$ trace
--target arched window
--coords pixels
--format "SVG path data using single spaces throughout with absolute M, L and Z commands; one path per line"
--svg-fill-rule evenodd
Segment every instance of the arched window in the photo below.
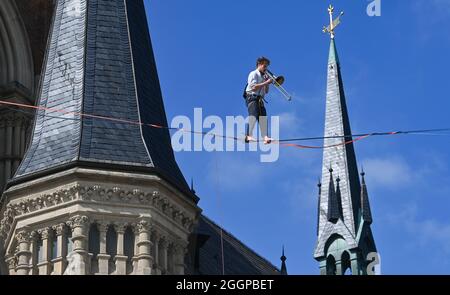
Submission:
M 106 236 L 106 251 L 108 255 L 110 255 L 108 267 L 108 271 L 109 273 L 113 273 L 116 269 L 114 261 L 115 256 L 117 253 L 117 234 L 113 225 L 109 225 L 108 228 Z
M 96 223 L 92 223 L 89 230 L 89 253 L 92 253 L 95 258 L 99 253 L 100 251 L 100 236 L 97 224 Z
M 126 269 L 126 274 L 129 274 L 133 272 L 133 263 L 132 258 L 134 257 L 135 253 L 134 254 L 135 246 L 135 236 L 133 231 L 131 227 L 127 227 L 124 234 L 124 255 L 127 256 Z
M 97 255 L 99 254 L 100 250 L 100 234 L 98 229 L 98 225 L 96 223 L 92 223 L 90 227 L 89 232 L 89 253 L 92 255 L 91 260 L 91 273 L 94 274 L 98 272 L 98 259 Z
M 335 259 L 333 255 L 329 255 L 327 258 L 326 267 L 326 271 L 327 275 L 336 275 L 336 263 Z
M 351 275 L 352 273 L 351 267 L 350 256 L 348 252 L 346 251 L 345 250 L 342 254 L 341 258 L 342 274 L 345 275 Z

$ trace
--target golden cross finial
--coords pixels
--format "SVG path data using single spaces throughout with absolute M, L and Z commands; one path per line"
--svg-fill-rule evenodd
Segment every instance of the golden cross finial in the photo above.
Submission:
M 345 12 L 341 12 L 338 17 L 337 17 L 333 20 L 334 7 L 331 4 L 328 8 L 328 10 L 330 18 L 330 25 L 327 27 L 324 26 L 323 28 L 323 32 L 325 33 L 329 33 L 332 39 L 334 39 L 335 35 L 334 29 L 340 24 L 340 18 L 344 13 Z

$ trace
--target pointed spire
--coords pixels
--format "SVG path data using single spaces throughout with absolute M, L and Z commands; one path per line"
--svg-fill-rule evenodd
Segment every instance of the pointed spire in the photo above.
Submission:
M 333 138 L 335 135 L 348 136 L 352 135 L 350 124 L 349 115 L 347 107 L 343 82 L 340 66 L 340 62 L 337 51 L 335 38 L 331 39 L 327 71 L 326 111 L 325 120 L 324 141 L 324 146 L 334 146 L 333 150 L 324 150 L 323 155 L 323 162 L 325 166 L 322 169 L 322 186 L 329 187 L 329 177 L 326 165 L 331 162 L 340 177 L 339 183 L 341 198 L 341 205 L 346 214 L 342 216 L 344 222 L 349 230 L 355 235 L 357 230 L 361 205 L 360 200 L 360 191 L 361 193 L 360 181 L 354 148 L 352 143 L 343 145 L 343 138 Z M 328 195 L 332 196 L 332 191 L 324 191 L 321 197 L 323 203 L 333 203 L 333 200 L 327 200 Z M 339 212 L 339 206 L 333 207 L 332 205 L 328 210 L 336 209 L 336 216 L 327 216 L 336 219 Z M 324 228 L 327 218 L 321 218 L 320 223 L 320 228 Z M 339 205 L 336 200 L 335 204 Z
M 328 198 L 328 212 L 327 217 L 330 222 L 336 223 L 339 218 L 339 208 L 335 189 L 333 177 L 333 169 L 330 167 L 329 171 L 330 175 L 329 185 Z
M 280 274 L 283 275 L 288 275 L 287 271 L 286 262 L 287 258 L 286 258 L 284 249 L 284 245 L 283 244 L 282 250 L 282 254 L 281 258 L 280 258 L 282 262 Z
M 336 193 L 336 197 L 339 214 L 339 216 L 342 220 L 343 218 L 343 214 L 342 199 L 340 186 L 340 182 L 341 180 L 339 176 L 338 176 L 337 180 Z
M 368 195 L 367 188 L 365 180 L 365 173 L 363 169 L 361 175 L 362 176 L 361 195 L 361 202 L 362 206 L 361 207 L 363 220 L 369 224 L 373 222 L 370 205 Z
M 335 39 L 331 39 L 329 53 L 329 61 L 328 59 L 329 64 L 339 64 L 339 60 L 337 51 L 335 43 Z

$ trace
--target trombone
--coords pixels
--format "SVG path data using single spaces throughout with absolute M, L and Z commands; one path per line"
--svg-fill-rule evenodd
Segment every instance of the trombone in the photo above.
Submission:
M 273 82 L 272 82 L 275 86 L 285 98 L 289 101 L 291 101 L 292 97 L 282 86 L 283 82 L 284 84 L 285 78 L 282 76 L 275 76 L 272 72 L 267 69 L 265 73 Z

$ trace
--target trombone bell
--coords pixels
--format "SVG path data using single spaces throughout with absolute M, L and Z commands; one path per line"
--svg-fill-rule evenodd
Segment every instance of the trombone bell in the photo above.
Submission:
M 285 79 L 283 76 L 279 76 L 275 78 L 275 83 L 276 81 L 277 85 L 282 85 L 284 83 Z

